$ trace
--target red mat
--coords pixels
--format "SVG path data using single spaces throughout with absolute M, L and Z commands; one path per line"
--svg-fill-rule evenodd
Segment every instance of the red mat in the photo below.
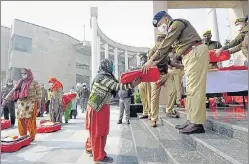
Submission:
M 150 68 L 147 74 L 143 74 L 141 71 L 141 69 L 134 70 L 122 73 L 121 76 L 121 83 L 125 84 L 130 83 L 137 79 L 137 78 L 141 77 L 141 82 L 155 82 L 159 80 L 160 78 L 160 73 L 157 67 L 153 67 L 151 68 Z
M 52 125 L 45 125 L 46 122 L 45 122 L 40 125 L 42 126 L 37 128 L 37 133 L 47 133 L 54 132 L 60 130 L 61 130 L 61 123 L 55 123 Z
M 1 139 L 1 152 L 15 152 L 22 148 L 23 147 L 30 145 L 31 141 L 31 137 L 27 135 L 25 136 L 17 136 L 20 138 L 16 139 L 11 140 L 13 141 L 7 140 L 9 137 L 10 136 Z

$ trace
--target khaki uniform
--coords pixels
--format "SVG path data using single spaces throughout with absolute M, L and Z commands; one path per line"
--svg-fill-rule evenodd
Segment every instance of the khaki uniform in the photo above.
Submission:
M 150 111 L 151 107 L 150 108 L 151 100 L 151 88 L 150 83 L 143 82 L 138 85 L 139 91 L 140 96 L 143 107 L 143 116 L 147 116 L 151 117 L 151 109 Z
M 178 104 L 182 103 L 180 102 L 182 95 L 182 79 L 183 71 L 181 69 L 177 69 L 173 67 L 169 66 L 169 68 L 168 72 L 173 75 L 174 80 L 173 81 L 177 94 L 176 92 L 176 103 Z M 176 54 L 175 53 L 171 53 L 171 61 L 176 61 L 174 62 L 178 63 L 180 62 L 175 60 L 176 56 Z
M 154 60 L 159 60 L 164 55 L 169 53 L 172 45 L 177 41 L 176 52 L 177 55 L 181 55 L 183 54 L 192 47 L 192 50 L 183 56 L 182 60 L 184 67 L 186 79 L 187 105 L 186 107 L 188 111 L 187 118 L 191 123 L 198 124 L 204 124 L 206 120 L 206 106 L 205 102 L 206 90 L 206 80 L 208 68 L 209 60 L 208 50 L 207 46 L 203 44 L 193 47 L 197 42 L 201 42 L 201 39 L 194 27 L 190 23 L 190 22 L 184 19 L 178 19 L 170 22 L 169 26 L 168 35 L 162 42 L 156 52 L 153 56 Z
M 159 99 L 161 88 L 162 86 L 166 88 L 167 97 L 165 98 L 168 100 L 166 108 L 166 113 L 173 113 L 173 110 L 176 99 L 176 89 L 174 83 L 174 76 L 170 73 L 166 73 L 167 79 L 163 85 L 159 87 L 157 87 L 157 83 L 151 83 L 151 119 L 152 121 L 156 121 L 158 120 L 159 110 Z
M 231 41 L 228 45 L 224 46 L 223 49 L 226 50 L 230 49 L 230 51 L 231 54 L 235 53 L 241 50 L 242 50 L 243 55 L 248 59 L 248 26 L 246 25 L 247 26 L 243 27 L 241 31 L 235 39 Z M 229 48 L 233 48 L 231 49 Z
M 207 44 L 206 45 L 208 46 L 208 50 L 212 50 L 221 48 L 222 46 L 220 42 L 216 41 L 211 41 Z M 218 68 L 217 62 L 215 63 L 209 63 L 209 69 L 213 69 Z

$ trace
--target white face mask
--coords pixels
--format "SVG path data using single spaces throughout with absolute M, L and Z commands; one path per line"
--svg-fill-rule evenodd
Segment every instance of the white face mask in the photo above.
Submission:
M 53 83 L 49 83 L 49 84 L 52 88 Z
M 12 83 L 7 83 L 7 85 L 11 86 L 12 85 L 14 84 Z
M 159 32 L 166 34 L 167 34 L 168 30 L 168 26 L 164 23 L 162 24 L 158 27 Z
M 25 79 L 27 78 L 27 74 L 22 74 L 22 78 Z
M 237 31 L 241 31 L 242 27 L 242 25 L 237 25 L 236 28 Z

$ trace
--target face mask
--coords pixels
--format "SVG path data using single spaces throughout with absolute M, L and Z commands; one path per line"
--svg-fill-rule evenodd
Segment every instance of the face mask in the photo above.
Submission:
M 110 71 L 113 72 L 114 71 L 114 67 L 113 63 L 110 67 Z
M 52 88 L 53 83 L 49 83 L 49 84 Z
M 166 34 L 167 34 L 168 26 L 164 23 L 162 24 L 158 27 L 159 32 Z
M 13 85 L 13 83 L 7 83 L 8 87 L 9 86 Z
M 242 27 L 242 25 L 237 25 L 236 28 L 237 31 L 241 31 Z
M 22 78 L 25 79 L 27 78 L 27 74 L 22 74 Z
M 212 38 L 205 37 L 204 39 L 204 43 L 209 43 L 211 39 Z

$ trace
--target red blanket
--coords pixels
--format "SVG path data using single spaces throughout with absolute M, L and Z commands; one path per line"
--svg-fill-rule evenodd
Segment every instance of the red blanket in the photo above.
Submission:
M 246 70 L 249 68 L 245 66 L 240 66 L 235 65 L 227 67 L 219 68 L 220 71 L 224 71 L 235 70 Z
M 209 50 L 210 62 L 210 63 L 214 62 L 218 62 L 225 61 L 230 59 L 230 54 L 228 50 L 223 51 L 218 58 L 217 56 L 216 58 L 215 54 L 215 50 Z
M 63 111 L 64 113 L 68 105 L 72 100 L 72 99 L 76 97 L 78 95 L 75 93 L 65 93 L 67 94 L 63 94 L 62 98 L 63 104 Z
M 159 80 L 160 78 L 160 73 L 157 67 L 154 67 L 150 68 L 148 73 L 147 74 L 143 74 L 141 71 L 141 69 L 134 70 L 126 72 L 121 74 L 121 83 L 125 84 L 130 83 L 137 79 L 139 77 L 141 77 L 141 82 L 155 82 Z

